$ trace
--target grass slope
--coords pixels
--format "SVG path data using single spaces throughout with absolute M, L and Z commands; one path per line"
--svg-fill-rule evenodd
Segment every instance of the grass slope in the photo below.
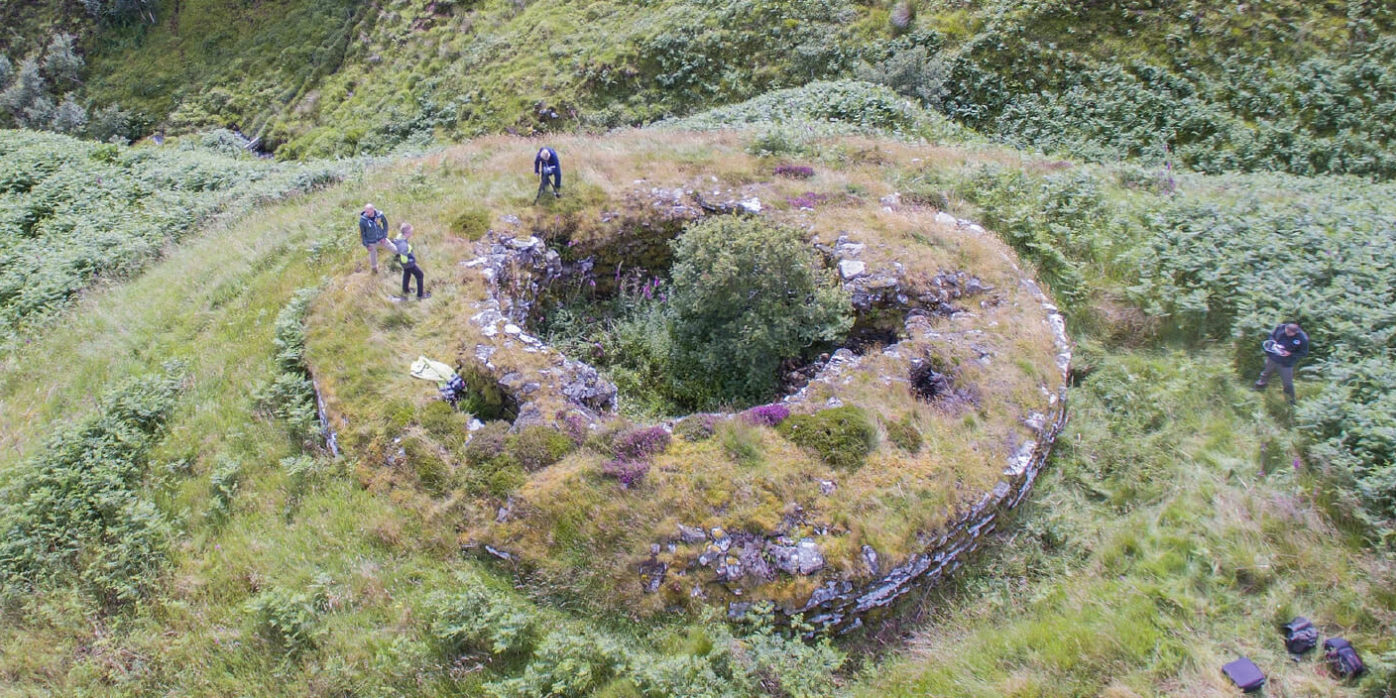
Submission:
M 1052 467 L 999 546 L 947 589 L 930 593 L 915 609 L 929 620 L 909 635 L 909 649 L 868 671 L 868 683 L 858 695 L 1032 696 L 1037 695 L 1234 695 L 1219 667 L 1239 655 L 1250 656 L 1270 676 L 1266 691 L 1291 696 L 1390 695 L 1392 650 L 1389 631 L 1396 619 L 1396 568 L 1388 558 L 1363 553 L 1360 538 L 1326 518 L 1320 464 L 1305 460 L 1276 396 L 1256 397 L 1232 376 L 1225 351 L 1112 350 L 1093 345 L 1084 363 L 1091 371 L 1073 393 L 1073 417 Z M 1364 657 L 1379 669 L 1359 686 L 1344 686 L 1327 675 L 1312 655 L 1296 665 L 1285 654 L 1279 626 L 1297 614 L 1312 618 L 1327 636 L 1343 635 L 1365 648 Z
M 54 321 L 79 293 L 97 283 L 127 279 L 158 259 L 166 247 L 177 243 L 216 216 L 248 215 L 256 204 L 339 180 L 347 165 L 288 165 L 257 159 L 234 146 L 222 147 L 217 132 L 160 147 L 131 148 L 30 131 L 0 131 L 0 149 L 5 155 L 0 174 L 0 296 L 0 347 L 11 344 L 28 331 Z
M 584 615 L 519 595 L 485 565 L 464 557 L 422 492 L 362 485 L 358 464 L 300 460 L 300 441 L 255 408 L 254 391 L 277 373 L 272 325 L 295 291 L 347 270 L 361 255 L 351 221 L 367 192 L 389 192 L 388 211 L 436 210 L 441 185 L 423 161 L 407 160 L 326 191 L 261 208 L 259 216 L 214 223 L 132 280 L 88 293 L 56 324 L 0 360 L 0 490 L 11 485 L 45 450 L 48 437 L 96 410 L 94 396 L 128 376 L 152 375 L 168 359 L 181 359 L 187 376 L 138 490 L 174 523 L 168 560 L 141 601 L 113 609 L 95 606 L 74 587 L 19 599 L 0 608 L 0 681 L 14 694 L 265 694 L 352 695 L 539 694 L 577 660 L 592 668 L 575 694 L 664 695 L 695 693 L 702 670 L 738 694 L 1225 695 L 1216 667 L 1235 653 L 1249 653 L 1292 695 L 1389 695 L 1393 690 L 1393 573 L 1388 553 L 1370 547 L 1370 530 L 1355 519 L 1340 463 L 1306 454 L 1311 432 L 1295 430 L 1278 394 L 1255 397 L 1235 370 L 1228 332 L 1184 336 L 1130 305 L 1128 288 L 1171 259 L 1126 254 L 1144 242 L 1173 230 L 1170 208 L 1191 201 L 1223 205 L 1260 180 L 1189 177 L 1170 195 L 1155 171 L 1069 167 L 1004 151 L 937 151 L 947 176 L 933 181 L 909 174 L 901 190 L 989 221 L 1072 300 L 1072 323 L 1086 343 L 1070 426 L 1040 487 L 996 548 L 950 586 L 904 606 L 901 620 L 842 647 L 858 653 L 863 668 L 833 680 L 826 672 L 839 658 L 810 647 L 766 642 L 759 633 L 733 638 L 705 622 L 650 625 Z M 534 623 L 585 639 L 592 651 L 558 641 L 525 643 L 521 655 L 442 643 L 440 594 L 463 587 L 487 590 L 492 608 L 516 605 Z M 1293 613 L 1357 640 L 1374 673 L 1357 686 L 1340 686 L 1308 664 L 1285 665 L 1275 624 Z M 1352 210 L 1381 216 L 1391 198 L 1338 178 L 1290 180 L 1299 189 L 1358 191 L 1368 202 Z M 816 139 L 785 145 L 788 158 L 834 157 L 838 149 Z M 1319 403 L 1325 384 L 1301 381 L 1301 405 Z M 873 649 L 910 636 L 910 648 L 884 661 Z M 1364 299 L 1372 284 L 1353 284 L 1344 298 Z M 337 293 L 375 292 L 351 278 Z M 1278 194 L 1261 211 L 1288 206 L 1292 197 Z
M 570 0 L 555 2 L 390 0 L 383 3 L 195 0 L 162 3 L 156 24 L 100 25 L 59 17 L 72 0 L 48 0 L 2 10 L 18 32 L 1 44 L 17 62 L 55 28 L 80 27 L 90 68 L 84 94 L 97 105 L 118 103 L 138 112 L 144 127 L 183 130 L 236 124 L 284 157 L 300 158 L 383 151 L 405 142 L 418 144 L 504 131 L 527 134 L 648 123 L 818 80 L 856 77 L 884 84 L 985 134 L 1011 144 L 1106 161 L 1121 157 L 1164 158 L 1207 172 L 1282 170 L 1301 174 L 1348 173 L 1387 178 L 1396 172 L 1389 115 L 1395 103 L 1391 9 L 1387 3 L 1286 0 L 1252 3 L 1189 0 L 1073 3 L 1050 0 L 922 0 L 892 3 L 845 0 L 658 0 L 642 3 Z

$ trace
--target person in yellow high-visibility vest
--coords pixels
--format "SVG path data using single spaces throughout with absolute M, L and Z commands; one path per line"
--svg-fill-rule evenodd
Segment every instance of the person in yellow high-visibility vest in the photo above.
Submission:
M 411 280 L 414 276 L 417 283 L 417 296 L 419 300 L 429 298 L 431 294 L 424 292 L 424 273 L 418 265 L 410 239 L 413 233 L 413 226 L 404 222 L 400 227 L 399 234 L 394 238 L 393 243 L 398 255 L 398 260 L 403 268 L 402 287 L 403 296 L 409 296 Z

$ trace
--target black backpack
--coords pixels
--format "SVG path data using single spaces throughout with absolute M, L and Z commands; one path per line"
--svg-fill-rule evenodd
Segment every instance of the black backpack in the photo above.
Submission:
M 1346 679 L 1355 678 L 1365 672 L 1365 667 L 1361 659 L 1349 642 L 1342 638 L 1330 638 L 1324 641 L 1325 656 L 1332 671 L 1340 677 Z
M 1283 626 L 1286 647 L 1289 653 L 1296 655 L 1301 655 L 1315 648 L 1318 642 L 1318 631 L 1309 620 L 1303 617 L 1297 617 Z

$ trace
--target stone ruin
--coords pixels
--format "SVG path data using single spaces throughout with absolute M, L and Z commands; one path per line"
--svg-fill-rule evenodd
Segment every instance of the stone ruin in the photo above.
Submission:
M 654 188 L 630 192 L 623 213 L 607 213 L 602 219 L 622 232 L 608 250 L 590 249 L 568 261 L 537 236 L 525 231 L 518 217 L 507 216 L 476 245 L 477 257 L 461 264 L 481 277 L 489 290 L 470 319 L 484 340 L 462 353 L 463 364 L 473 361 L 519 402 L 517 426 L 581 419 L 593 430 L 615 415 L 617 389 L 588 364 L 563 356 L 525 329 L 555 283 L 595 273 L 600 258 L 663 246 L 688 223 L 711 214 L 758 214 L 762 205 L 753 193 Z M 998 484 L 974 500 L 962 503 L 939 532 L 919 537 L 921 551 L 902 561 L 886 561 L 871 546 L 863 546 L 861 558 L 871 581 L 827 580 L 802 604 L 779 608 L 784 614 L 801 614 L 816 625 L 841 632 L 859 626 L 869 612 L 885 607 L 918 585 L 932 583 L 950 573 L 996 529 L 998 520 L 1027 496 L 1065 420 L 1065 382 L 1070 369 L 1071 348 L 1061 313 L 1028 275 L 1007 259 L 1050 327 L 1063 388 L 1047 398 L 1049 412 L 1031 414 L 1023 421 L 1034 437 L 1021 443 L 1003 468 Z M 842 234 L 831 243 L 813 242 L 849 293 L 859 320 L 889 309 L 900 325 L 889 329 L 899 339 L 936 340 L 931 316 L 962 312 L 958 305 L 993 288 L 965 271 L 944 271 L 929 279 L 910 279 L 899 262 L 876 264 L 864 260 L 866 243 Z M 650 558 L 636 569 L 641 587 L 655 593 L 671 571 L 656 558 L 663 548 L 681 544 L 703 546 L 694 564 L 720 582 L 818 574 L 826 565 L 817 537 L 792 538 L 680 525 L 671 538 L 654 542 Z M 855 373 L 869 370 L 870 356 L 842 348 L 805 371 L 800 385 L 778 401 L 794 410 L 840 406 L 839 389 Z M 903 382 L 928 400 L 952 389 L 948 377 L 937 372 L 925 355 L 904 349 L 902 340 L 881 347 L 880 355 L 902 370 L 877 376 L 885 383 Z M 534 368 L 500 369 L 492 360 L 502 348 L 541 355 Z M 936 222 L 970 235 L 991 236 L 982 226 L 939 211 Z M 739 618 L 751 604 L 731 602 L 728 615 Z M 824 480 L 820 487 L 827 496 L 838 484 Z M 513 559 L 507 552 L 491 550 L 498 558 Z M 895 198 L 882 202 L 890 208 L 900 204 Z

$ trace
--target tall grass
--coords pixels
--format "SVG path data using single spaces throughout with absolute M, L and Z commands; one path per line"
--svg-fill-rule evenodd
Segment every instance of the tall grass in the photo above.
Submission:
M 1072 396 L 1072 418 L 1047 475 L 992 552 L 950 586 L 917 602 L 933 619 L 916 633 L 901 657 L 870 668 L 862 695 L 1228 695 L 1219 666 L 1243 653 L 1258 662 L 1275 685 L 1297 695 L 1384 695 L 1392 678 L 1381 670 L 1354 687 L 1328 678 L 1312 658 L 1294 664 L 1285 653 L 1278 625 L 1299 614 L 1315 620 L 1327 635 L 1347 636 L 1375 661 L 1396 649 L 1389 633 L 1396 616 L 1391 593 L 1396 569 L 1380 558 L 1363 554 L 1347 532 L 1331 523 L 1310 492 L 1320 485 L 1313 463 L 1302 460 L 1298 435 L 1271 420 L 1269 409 L 1279 398 L 1253 396 L 1231 377 L 1227 352 L 1134 351 L 1098 355 Z

